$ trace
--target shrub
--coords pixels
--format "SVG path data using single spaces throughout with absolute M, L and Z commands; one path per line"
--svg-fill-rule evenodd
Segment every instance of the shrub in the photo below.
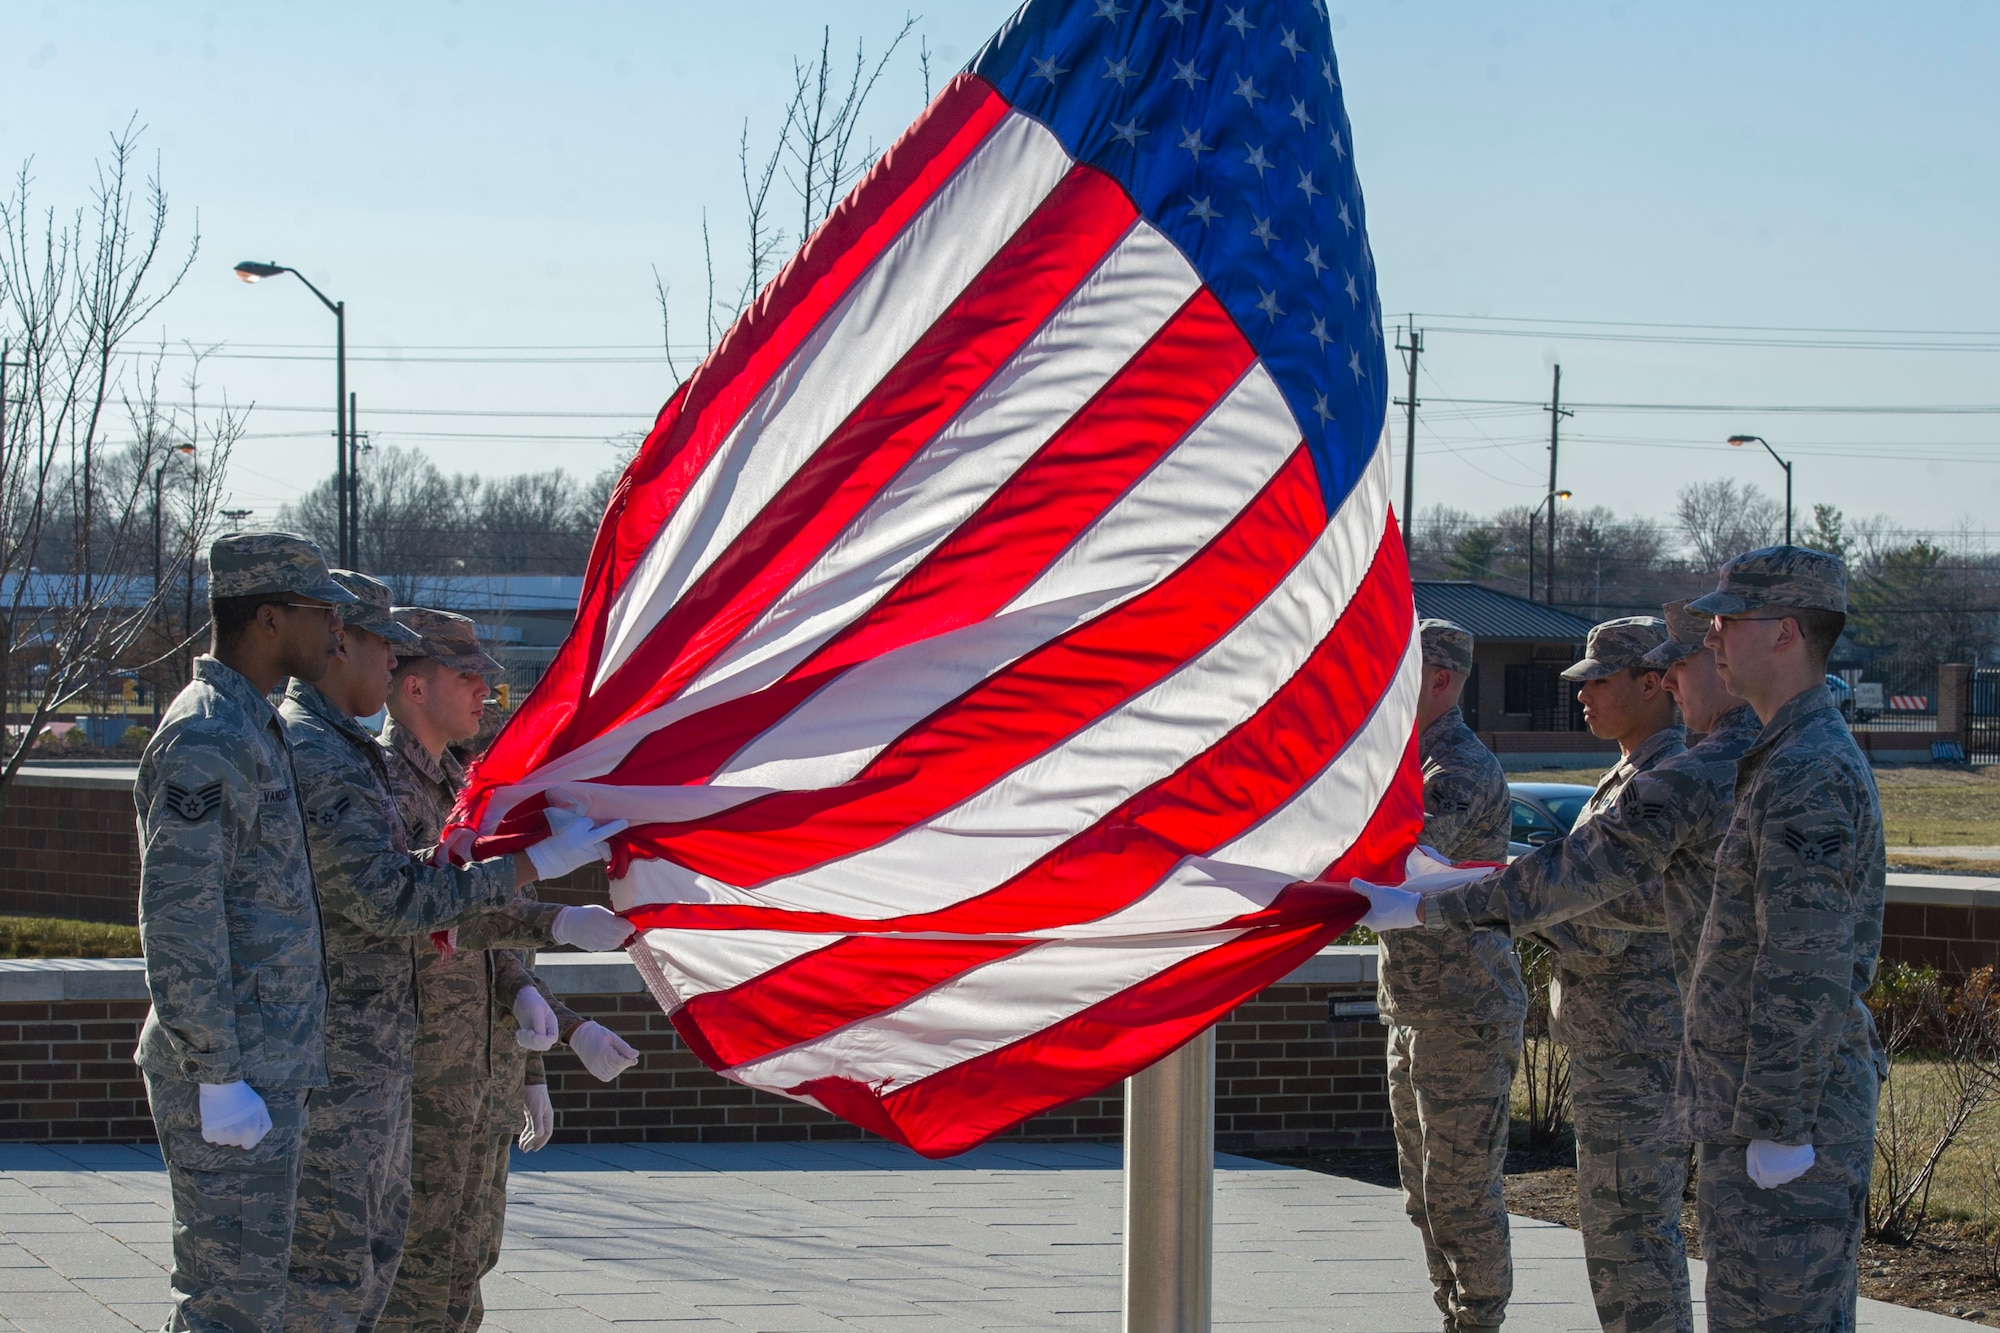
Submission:
M 0 958 L 106 957 L 135 957 L 141 954 L 138 928 L 131 926 L 54 918 L 0 916 Z
M 152 736 L 151 728 L 135 724 L 127 727 L 122 733 L 120 743 L 122 747 L 133 750 L 142 750 Z
M 1932 1189 L 1939 1163 L 1968 1126 L 2000 1093 L 2000 986 L 1991 967 L 1981 968 L 1954 988 L 1933 968 L 1894 963 L 1883 967 L 1868 998 L 1891 1062 L 1879 1104 L 1875 1171 L 1866 1215 L 1869 1236 L 1901 1244 L 1915 1239 L 1930 1218 Z

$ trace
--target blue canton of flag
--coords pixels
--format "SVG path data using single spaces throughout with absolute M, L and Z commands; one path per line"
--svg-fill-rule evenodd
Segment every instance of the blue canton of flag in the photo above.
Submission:
M 1174 240 L 1222 302 L 1276 379 L 1311 449 L 1330 512 L 1368 463 L 1383 425 L 1387 381 L 1375 273 L 1324 0 L 1199 0 L 1030 0 L 973 61 L 970 70 L 993 84 L 1017 109 L 1045 123 L 1074 158 L 1102 169 L 1123 184 L 1144 216 Z

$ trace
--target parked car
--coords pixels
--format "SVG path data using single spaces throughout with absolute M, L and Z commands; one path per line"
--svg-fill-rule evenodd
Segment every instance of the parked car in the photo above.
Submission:
M 1595 789 L 1579 784 L 1540 782 L 1515 782 L 1509 784 L 1512 801 L 1512 825 L 1509 850 L 1510 859 L 1567 834 Z

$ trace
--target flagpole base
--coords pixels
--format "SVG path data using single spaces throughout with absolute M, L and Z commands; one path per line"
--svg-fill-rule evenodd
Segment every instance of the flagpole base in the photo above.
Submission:
M 1126 1080 L 1124 1128 L 1124 1333 L 1209 1333 L 1211 1317 L 1214 1079 L 1215 1037 L 1210 1028 L 1165 1058 Z

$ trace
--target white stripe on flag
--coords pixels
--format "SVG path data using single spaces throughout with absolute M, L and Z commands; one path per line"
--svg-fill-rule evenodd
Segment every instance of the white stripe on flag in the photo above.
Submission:
M 779 1091 L 819 1078 L 838 1075 L 888 1091 L 1036 1033 L 1184 961 L 1241 936 L 1233 931 L 1136 941 L 1047 943 L 972 969 L 908 1001 L 820 1037 L 723 1071 L 744 1084 Z
M 1137 224 L 1025 345 L 847 526 L 766 613 L 693 683 L 695 689 L 775 657 L 794 665 L 885 596 L 909 570 L 970 516 L 1131 360 L 1199 286 L 1198 277 L 1178 250 L 1158 231 L 1144 222 Z
M 1046 127 L 1011 112 L 854 284 L 851 290 L 771 379 L 693 484 L 618 594 L 607 618 L 605 646 L 592 690 L 601 686 L 675 602 L 742 531 L 834 429 L 878 384 L 1070 170 L 1072 161 Z

